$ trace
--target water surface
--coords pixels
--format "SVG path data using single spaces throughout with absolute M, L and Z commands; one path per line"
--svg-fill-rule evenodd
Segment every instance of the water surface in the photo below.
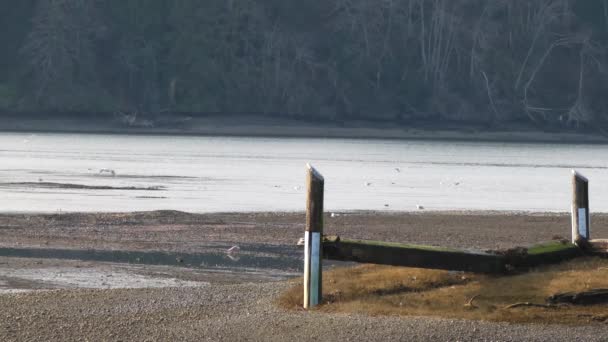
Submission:
M 608 212 L 608 147 L 603 145 L 567 144 L 334 139 L 107 135 L 101 134 L 54 134 L 0 133 L 0 212 L 123 211 L 170 209 L 194 212 L 297 211 L 305 209 L 305 164 L 311 162 L 326 178 L 325 206 L 328 211 L 351 210 L 416 210 L 419 205 L 426 210 L 493 210 L 566 211 L 570 209 L 571 169 L 576 168 L 590 179 L 591 210 Z

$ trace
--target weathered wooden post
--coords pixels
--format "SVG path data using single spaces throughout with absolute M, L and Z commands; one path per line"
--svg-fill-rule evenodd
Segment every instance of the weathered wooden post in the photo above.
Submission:
M 588 179 L 574 170 L 572 170 L 573 178 L 573 192 L 572 211 L 571 215 L 572 219 L 572 242 L 580 247 L 586 247 L 590 238 L 590 221 L 588 184 L 589 184 Z
M 303 304 L 304 308 L 311 308 L 318 304 L 322 298 L 322 255 L 323 211 L 324 179 L 322 175 L 310 165 L 307 163 L 307 190 L 306 221 L 304 263 L 304 300 Z

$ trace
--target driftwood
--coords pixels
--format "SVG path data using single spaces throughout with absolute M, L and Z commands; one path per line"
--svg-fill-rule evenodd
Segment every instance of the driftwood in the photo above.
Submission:
M 517 303 L 511 304 L 504 307 L 504 309 L 510 309 L 522 307 L 532 307 L 549 308 L 554 309 L 552 308 L 557 308 L 557 305 L 549 304 L 542 304 L 527 302 L 519 302 Z
M 608 303 L 608 289 L 592 289 L 592 290 L 580 292 L 571 292 L 559 293 L 551 296 L 547 298 L 547 302 L 553 304 L 563 304 L 584 305 L 588 305 L 601 304 Z

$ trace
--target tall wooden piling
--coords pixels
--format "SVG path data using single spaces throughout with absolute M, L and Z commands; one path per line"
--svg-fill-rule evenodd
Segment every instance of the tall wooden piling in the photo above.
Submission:
M 571 212 L 572 222 L 572 242 L 580 247 L 585 247 L 590 237 L 590 228 L 589 193 L 589 183 L 588 179 L 574 170 L 572 172 L 573 176 L 572 180 L 573 188 L 572 213 Z
M 304 300 L 303 304 L 304 308 L 311 308 L 318 304 L 322 298 L 322 253 L 323 213 L 324 179 L 322 175 L 310 165 L 307 165 L 307 193 L 306 216 L 304 271 Z

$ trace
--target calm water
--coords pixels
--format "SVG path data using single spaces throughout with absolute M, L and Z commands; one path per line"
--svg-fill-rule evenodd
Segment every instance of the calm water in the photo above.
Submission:
M 488 209 L 493 210 L 568 211 L 570 207 L 570 169 L 576 168 L 591 179 L 590 189 L 592 210 L 608 212 L 608 146 L 594 145 L 529 144 L 470 142 L 358 140 L 354 139 L 308 139 L 101 135 L 0 133 L 0 212 L 44 211 L 121 211 L 171 209 L 195 212 L 262 211 L 288 211 L 303 210 L 305 201 L 305 164 L 310 161 L 326 178 L 326 210 L 416 210 L 418 204 L 426 210 Z

